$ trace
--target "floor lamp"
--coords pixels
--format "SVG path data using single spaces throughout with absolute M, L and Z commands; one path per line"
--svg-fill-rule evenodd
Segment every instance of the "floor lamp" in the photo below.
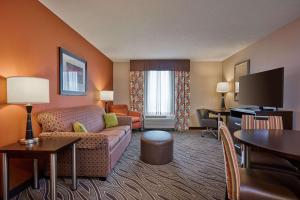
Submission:
M 25 138 L 18 141 L 22 144 L 32 144 L 38 142 L 38 138 L 34 138 L 33 135 L 31 116 L 32 106 L 34 104 L 49 103 L 49 80 L 41 78 L 31 77 L 8 77 L 7 80 L 7 103 L 12 104 L 21 104 L 25 105 L 27 113 L 27 118 L 26 131 Z

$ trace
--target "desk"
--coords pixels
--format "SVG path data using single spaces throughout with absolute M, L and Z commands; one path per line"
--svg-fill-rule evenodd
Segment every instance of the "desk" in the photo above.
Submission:
M 50 183 L 51 199 L 56 200 L 57 196 L 57 153 L 61 150 L 72 146 L 72 191 L 77 189 L 76 164 L 76 144 L 80 139 L 80 137 L 75 137 L 73 138 L 41 138 L 39 142 L 35 144 L 29 145 L 25 145 L 18 143 L 11 144 L 0 148 L 0 153 L 3 153 L 2 167 L 3 183 L 3 200 L 9 200 L 9 173 L 8 168 L 9 158 L 26 158 L 33 159 L 34 179 L 33 189 L 39 188 L 38 179 L 38 159 L 42 158 L 46 155 L 50 155 Z
M 300 142 L 300 131 L 290 130 L 239 130 L 234 133 L 234 137 L 241 143 L 242 155 L 242 162 L 245 163 L 245 168 L 249 167 L 249 147 L 253 147 L 260 148 L 266 151 L 277 154 L 283 155 L 296 160 L 300 160 L 300 150 L 299 146 Z
M 218 131 L 219 129 L 219 123 L 221 120 L 221 116 L 226 116 L 226 120 L 228 115 L 229 117 L 230 113 L 230 110 L 226 109 L 207 109 L 209 113 L 210 113 L 214 114 L 218 116 Z M 219 130 L 218 133 L 218 140 L 220 140 Z

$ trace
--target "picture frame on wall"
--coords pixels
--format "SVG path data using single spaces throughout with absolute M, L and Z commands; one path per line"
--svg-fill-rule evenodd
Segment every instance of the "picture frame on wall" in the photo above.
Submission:
M 86 95 L 87 91 L 87 61 L 77 56 L 72 53 L 61 47 L 59 49 L 59 60 L 60 66 L 59 64 L 60 71 L 59 69 L 60 77 L 59 75 L 60 81 L 60 95 L 73 96 L 82 96 Z
M 234 99 L 235 101 L 239 101 L 239 79 L 242 75 L 243 76 L 250 74 L 250 60 L 248 59 L 246 60 L 245 60 L 235 64 L 234 69 Z

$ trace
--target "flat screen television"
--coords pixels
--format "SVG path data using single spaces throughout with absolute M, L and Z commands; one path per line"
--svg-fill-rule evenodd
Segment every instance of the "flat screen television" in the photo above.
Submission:
M 270 107 L 283 108 L 284 79 L 284 68 L 279 68 L 271 70 L 262 72 L 248 75 L 240 77 L 239 82 L 239 99 L 240 97 L 239 103 L 243 105 L 253 105 L 261 107 Z

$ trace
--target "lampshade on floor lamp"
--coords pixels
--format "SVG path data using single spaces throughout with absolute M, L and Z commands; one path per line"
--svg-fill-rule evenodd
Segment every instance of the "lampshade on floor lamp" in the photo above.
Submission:
M 8 77 L 7 80 L 7 103 L 12 104 L 25 104 L 27 112 L 27 117 L 26 134 L 25 139 L 21 139 L 20 142 L 22 144 L 32 144 L 38 142 L 38 138 L 34 138 L 33 136 L 32 123 L 31 118 L 32 104 L 36 104 L 49 103 L 49 80 L 43 78 L 29 77 Z
M 108 102 L 112 102 L 113 100 L 114 94 L 113 96 L 113 91 L 103 90 L 104 91 L 100 91 L 100 100 L 105 102 L 105 111 L 107 112 L 109 111 L 108 106 Z
M 217 85 L 216 91 L 219 93 L 222 93 L 221 102 L 221 108 L 223 109 L 227 108 L 225 106 L 224 94 L 228 92 L 229 92 L 229 83 L 227 82 L 219 82 Z

